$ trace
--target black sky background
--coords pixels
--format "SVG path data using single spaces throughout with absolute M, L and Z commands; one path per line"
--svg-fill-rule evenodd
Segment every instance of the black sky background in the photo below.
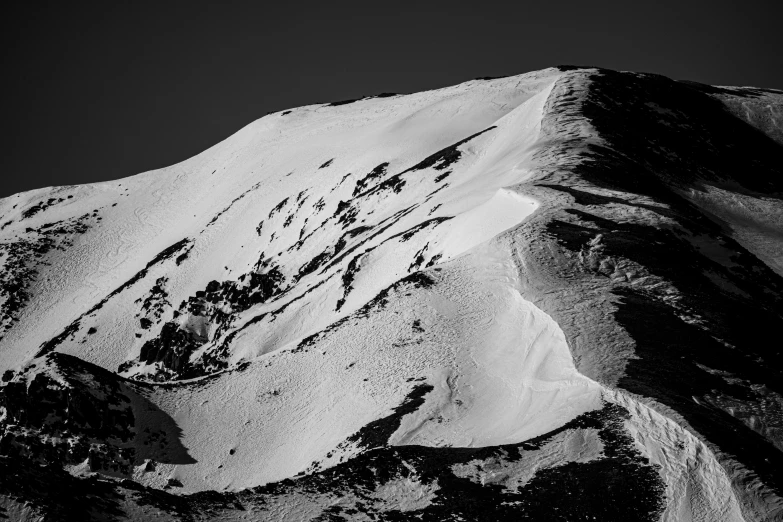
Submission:
M 661 73 L 669 77 L 723 85 L 747 85 L 783 89 L 783 2 L 732 1 L 718 0 L 710 2 L 419 2 L 340 3 L 198 2 L 106 2 L 83 8 L 74 3 L 40 3 L 5 9 L 2 25 L 4 150 L 0 158 L 0 197 L 35 188 L 114 179 L 178 163 L 215 144 L 266 113 L 297 106 L 387 92 L 407 93 L 446 86 L 479 77 L 517 74 L 560 64 L 595 65 L 615 69 Z

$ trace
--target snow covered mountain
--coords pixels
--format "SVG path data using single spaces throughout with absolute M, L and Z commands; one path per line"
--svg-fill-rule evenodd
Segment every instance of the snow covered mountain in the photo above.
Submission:
M 558 67 L 512 77 L 477 80 L 433 91 L 306 106 L 265 116 L 209 150 L 178 165 L 112 182 L 36 190 L 0 200 L 0 372 L 0 513 L 13 520 L 549 520 L 757 521 L 783 518 L 783 92 L 752 88 L 714 87 L 652 75 L 575 67 Z

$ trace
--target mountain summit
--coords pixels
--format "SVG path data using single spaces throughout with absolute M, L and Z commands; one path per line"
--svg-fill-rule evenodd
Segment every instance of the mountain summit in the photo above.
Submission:
M 783 518 L 783 214 L 783 91 L 711 86 L 645 74 L 566 66 L 511 77 L 481 79 L 438 90 L 306 106 L 267 115 L 197 156 L 175 166 L 112 182 L 40 189 L 0 200 L 0 467 L 0 513 L 13 520 L 518 520 L 763 521 Z

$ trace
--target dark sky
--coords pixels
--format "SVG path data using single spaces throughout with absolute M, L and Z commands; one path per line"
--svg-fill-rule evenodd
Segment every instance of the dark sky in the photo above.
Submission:
M 83 183 L 118 178 L 180 162 L 214 144 L 268 112 L 306 104 L 351 98 L 383 92 L 411 92 L 441 87 L 480 77 L 516 74 L 559 64 L 590 64 L 614 69 L 652 72 L 706 83 L 783 88 L 782 1 L 578 2 L 528 1 L 420 2 L 258 2 L 104 2 L 82 8 L 71 2 L 29 2 L 15 11 L 5 8 L 2 22 L 4 147 L 0 167 L 0 197 L 42 186 Z

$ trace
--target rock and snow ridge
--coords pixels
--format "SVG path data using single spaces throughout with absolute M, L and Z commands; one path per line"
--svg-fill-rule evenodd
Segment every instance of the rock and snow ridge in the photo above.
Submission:
M 202 154 L 172 167 L 112 182 L 37 190 L 0 200 L 0 303 L 0 458 L 3 512 L 12 519 L 145 520 L 155 516 L 173 520 L 778 520 L 783 514 L 783 355 L 774 337 L 783 325 L 783 93 L 771 90 L 706 86 L 657 76 L 577 67 L 559 67 L 512 77 L 477 80 L 434 91 L 302 107 L 265 116 Z

